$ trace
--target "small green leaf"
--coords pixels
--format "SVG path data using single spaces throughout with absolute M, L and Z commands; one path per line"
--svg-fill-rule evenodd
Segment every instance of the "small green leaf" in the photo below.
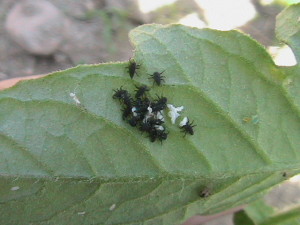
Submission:
M 254 202 L 247 206 L 244 210 L 247 215 L 257 224 L 259 224 L 266 220 L 266 219 L 271 217 L 275 212 L 275 210 L 270 206 L 266 204 L 264 200 L 260 199 L 260 200 Z
M 300 208 L 298 205 L 298 207 L 287 210 L 283 212 L 278 213 L 267 219 L 261 223 L 259 224 L 262 225 L 299 225 L 300 223 Z
M 283 174 L 293 175 L 300 171 L 300 140 L 299 95 L 285 88 L 282 83 L 294 73 L 277 67 L 262 46 L 247 36 L 236 31 L 224 32 L 206 29 L 200 30 L 178 25 L 146 25 L 134 29 L 129 35 L 136 49 L 134 58 L 141 66 L 138 76 L 131 80 L 126 70 L 127 62 L 96 65 L 83 65 L 36 80 L 22 82 L 14 87 L 0 92 L 0 224 L 7 224 L 167 224 L 178 224 L 196 213 L 205 214 L 217 212 L 255 200 L 271 187 L 286 179 Z M 177 125 L 172 125 L 167 119 L 166 124 L 170 132 L 167 141 L 152 143 L 136 129 L 129 126 L 121 117 L 120 104 L 112 98 L 113 90 L 122 86 L 132 92 L 135 84 L 152 84 L 147 74 L 164 71 L 166 83 L 161 87 L 152 87 L 151 95 L 165 95 L 171 104 L 186 107 L 183 114 L 196 122 L 195 134 L 183 137 Z M 201 197 L 204 190 L 209 190 L 209 195 Z M 69 93 L 74 93 L 80 104 L 72 97 Z M 294 86 L 300 86 L 299 80 L 295 79 Z
M 282 211 L 275 209 L 268 205 L 262 200 L 259 200 L 252 203 L 243 210 L 244 214 L 242 215 L 235 215 L 236 219 L 238 216 L 240 219 L 244 218 L 248 218 L 258 225 L 299 225 L 300 223 L 300 208 L 299 206 L 295 206 L 292 208 Z
M 298 62 L 299 62 L 300 58 L 300 3 L 297 4 L 293 5 L 292 5 L 280 13 L 277 17 L 276 30 L 276 34 L 278 39 L 283 41 L 292 47 Z
M 251 219 L 245 212 L 246 211 L 242 210 L 234 214 L 233 220 L 234 224 L 235 225 L 255 225 L 255 224 Z

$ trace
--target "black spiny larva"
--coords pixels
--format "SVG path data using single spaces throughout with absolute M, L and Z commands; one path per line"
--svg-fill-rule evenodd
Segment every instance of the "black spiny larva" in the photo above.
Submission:
M 113 98 L 115 99 L 119 99 L 122 102 L 128 107 L 132 107 L 133 101 L 132 97 L 131 96 L 127 90 L 122 89 L 122 85 L 119 89 L 114 90 L 115 94 L 114 92 Z
M 197 125 L 193 125 L 193 123 L 194 121 L 190 123 L 189 119 L 186 116 L 180 123 L 180 125 L 179 125 L 182 131 L 183 132 L 185 133 L 184 136 L 185 137 L 187 133 L 191 135 L 195 134 L 194 133 L 194 129 L 192 128 L 196 126 Z
M 167 139 L 168 133 L 164 130 L 158 130 L 153 128 L 149 133 L 149 137 L 151 142 L 155 142 L 156 138 L 157 139 L 162 143 L 162 141 Z
M 140 118 L 136 116 L 133 116 L 132 118 L 128 120 L 128 122 L 132 127 L 136 127 L 138 123 L 140 120 Z
M 136 73 L 137 76 L 137 70 L 141 68 L 140 67 L 141 65 L 136 63 L 134 59 L 130 59 L 129 62 L 128 66 L 126 67 L 128 70 L 129 76 L 130 74 L 131 79 L 133 78 Z
M 144 122 L 143 120 L 139 127 L 139 129 L 143 134 L 143 132 L 147 132 L 150 133 L 153 128 L 153 126 L 149 121 L 145 120 Z
M 169 133 L 164 130 L 160 131 L 162 130 L 157 130 L 157 137 L 162 144 L 162 141 L 167 139 L 168 134 Z
M 117 99 L 122 100 L 124 97 L 125 96 L 129 94 L 127 90 L 122 89 L 122 85 L 119 89 L 113 90 L 115 92 L 113 96 L 114 99 Z
M 140 98 L 145 95 L 146 92 L 150 91 L 150 88 L 148 86 L 144 85 L 140 86 L 136 86 L 135 85 L 136 89 L 137 87 L 135 96 L 137 99 Z
M 163 120 L 155 118 L 149 118 L 148 121 L 152 126 L 159 125 L 161 125 L 165 122 Z
M 151 105 L 153 112 L 157 112 L 163 110 L 167 107 L 167 98 L 165 97 L 158 97 L 158 99 Z
M 127 107 L 132 108 L 133 102 L 133 100 L 131 96 L 130 95 L 126 95 L 122 100 L 123 100 L 123 102 Z
M 155 72 L 151 75 L 152 74 L 149 74 L 150 76 L 149 80 L 150 79 L 152 78 L 153 80 L 153 84 L 155 83 L 159 86 L 161 86 L 162 82 L 165 82 L 164 78 L 166 77 L 161 74 L 165 72 L 163 70 L 160 74 L 160 72 Z
M 132 113 L 132 108 L 127 106 L 123 108 L 122 111 L 122 116 L 123 120 L 124 120 L 129 117 Z
M 140 98 L 136 99 L 136 101 L 134 103 L 135 108 L 135 112 L 141 115 L 142 115 L 146 116 L 144 115 L 148 112 L 148 108 L 151 103 L 151 101 L 146 97 L 142 99 Z

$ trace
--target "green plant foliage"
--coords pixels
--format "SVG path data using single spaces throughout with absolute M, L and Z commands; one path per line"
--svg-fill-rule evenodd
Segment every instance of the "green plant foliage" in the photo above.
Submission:
M 244 210 L 242 210 L 234 214 L 233 221 L 235 225 L 255 225 L 255 224 L 251 219 L 246 213 Z
M 298 1 L 300 0 L 274 0 L 271 4 L 275 5 L 273 4 L 278 4 L 284 7 L 286 7 L 290 5 L 292 5 L 300 2 Z
M 298 62 L 299 62 L 300 56 L 300 3 L 297 4 L 293 5 L 292 5 L 284 10 L 277 16 L 276 33 L 278 39 L 283 41 L 289 45 L 294 49 L 294 53 L 296 57 Z
M 234 224 L 237 225 L 246 225 L 246 222 L 258 225 L 299 225 L 300 223 L 300 208 L 299 206 L 295 206 L 290 209 L 284 211 L 280 211 L 275 209 L 268 205 L 262 200 L 258 200 L 246 207 L 245 210 L 239 212 L 234 215 Z
M 300 81 L 293 69 L 288 71 L 276 66 L 263 47 L 249 37 L 236 31 L 224 32 L 206 29 L 200 30 L 178 25 L 144 25 L 133 30 L 129 35 L 136 49 L 134 59 L 142 65 L 138 76 L 131 80 L 126 70 L 127 62 L 96 65 L 83 65 L 64 71 L 58 72 L 37 80 L 25 81 L 0 93 L 0 224 L 144 224 L 177 224 L 198 213 L 205 214 L 214 213 L 255 200 L 266 190 L 286 179 L 283 172 L 291 176 L 300 171 L 300 126 L 299 107 L 300 95 L 296 88 L 300 86 Z M 122 120 L 119 103 L 112 99 L 113 90 L 121 86 L 131 91 L 135 89 L 134 84 L 152 84 L 147 74 L 164 70 L 166 83 L 161 87 L 153 87 L 150 93 L 167 96 L 169 103 L 186 108 L 183 114 L 196 122 L 195 133 L 184 138 L 177 125 L 172 125 L 168 120 L 169 138 L 162 144 L 158 142 L 152 143 L 139 132 Z M 81 104 L 75 102 L 69 93 L 75 93 Z M 209 190 L 210 195 L 204 198 L 200 196 L 204 190 Z

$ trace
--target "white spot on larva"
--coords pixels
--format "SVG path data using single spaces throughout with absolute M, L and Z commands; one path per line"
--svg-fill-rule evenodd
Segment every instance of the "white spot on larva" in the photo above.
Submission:
M 75 93 L 70 93 L 70 97 L 74 100 L 77 105 L 80 105 L 81 103 L 77 97 Z
M 147 122 L 149 118 L 155 117 L 154 116 L 153 112 L 152 114 L 152 109 L 150 106 L 146 109 L 148 109 L 148 112 L 146 114 L 144 120 L 143 118 L 143 122 Z M 150 111 L 149 109 L 150 107 Z M 150 112 L 151 110 L 151 114 Z
M 156 125 L 154 126 L 156 130 L 159 130 L 163 131 L 164 129 L 164 127 L 160 125 Z
M 188 118 L 186 117 L 185 116 L 181 122 L 180 122 L 179 126 L 181 127 L 186 125 L 188 121 Z
M 15 186 L 10 189 L 12 191 L 16 191 L 20 189 L 20 187 L 19 186 Z
M 167 104 L 167 106 L 169 110 L 168 116 L 172 119 L 171 120 L 172 124 L 175 124 L 176 119 L 181 115 L 177 112 L 181 112 L 184 108 L 183 106 L 177 107 L 175 107 L 171 104 Z
M 147 109 L 149 114 L 153 113 L 152 112 L 152 109 L 149 105 Z
M 87 213 L 84 211 L 80 212 L 77 212 L 78 215 L 85 215 Z
M 162 109 L 161 111 L 157 112 L 156 118 L 162 121 L 165 121 L 163 114 L 163 113 Z
M 132 110 L 131 108 L 133 116 L 136 117 L 137 115 L 136 111 L 136 107 L 132 107 Z
M 115 204 L 111 205 L 112 206 L 108 209 L 111 211 L 115 209 L 116 205 L 117 204 Z

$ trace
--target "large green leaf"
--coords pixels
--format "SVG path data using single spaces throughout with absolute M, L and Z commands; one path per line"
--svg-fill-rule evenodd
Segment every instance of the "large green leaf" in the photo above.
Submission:
M 300 170 L 300 139 L 299 96 L 296 89 L 292 93 L 283 85 L 294 70 L 287 71 L 277 67 L 263 47 L 247 36 L 236 31 L 223 32 L 206 29 L 200 30 L 178 25 L 146 25 L 134 29 L 129 35 L 136 49 L 135 60 L 142 65 L 138 76 L 131 80 L 126 71 L 127 62 L 82 66 L 55 73 L 41 79 L 23 82 L 12 88 L 0 92 L 0 224 L 178 224 L 196 213 L 204 214 L 218 212 L 254 200 L 272 186 L 286 179 L 283 175 L 291 176 Z M 196 122 L 195 135 L 183 137 L 177 125 L 172 125 L 168 120 L 169 138 L 161 144 L 152 142 L 122 120 L 119 103 L 112 99 L 113 90 L 122 86 L 130 91 L 134 91 L 134 84 L 151 84 L 147 74 L 164 70 L 166 84 L 162 87 L 153 87 L 150 95 L 161 94 L 168 97 L 168 101 L 176 106 L 185 106 L 184 114 Z M 73 91 L 82 104 L 78 106 L 70 95 Z M 201 198 L 203 190 L 210 191 L 210 196 Z M 300 80 L 294 79 L 294 86 L 300 85 Z

